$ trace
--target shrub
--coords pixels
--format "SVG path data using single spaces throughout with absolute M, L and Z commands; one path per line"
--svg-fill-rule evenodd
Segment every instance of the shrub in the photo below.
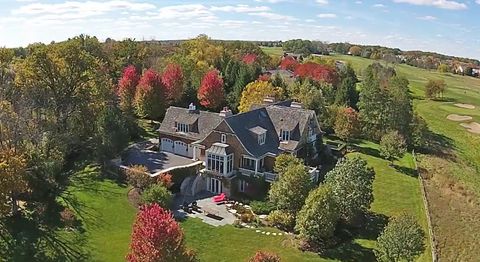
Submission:
M 279 210 L 275 210 L 268 215 L 267 220 L 271 225 L 285 231 L 290 231 L 294 228 L 295 224 L 295 216 L 291 213 L 284 211 Z
M 243 214 L 240 217 L 241 221 L 245 223 L 251 223 L 255 221 L 255 216 L 254 214 L 250 212 L 247 212 Z
M 146 204 L 151 204 L 156 203 L 160 205 L 161 207 L 165 208 L 169 207 L 172 201 L 172 195 L 168 189 L 162 184 L 153 184 L 143 192 L 142 197 L 142 201 Z
M 249 262 L 279 262 L 281 261 L 279 256 L 273 253 L 266 252 L 262 251 L 257 251 L 255 255 L 249 259 Z
M 275 207 L 273 203 L 266 201 L 252 201 L 250 205 L 252 209 L 252 210 L 255 214 L 264 215 L 264 214 L 266 215 L 270 214 L 274 209 L 275 211 Z
M 151 177 L 148 174 L 148 170 L 145 166 L 135 165 L 136 166 L 132 166 L 126 171 L 126 175 L 128 184 L 142 191 L 144 190 L 151 185 L 153 181 Z
M 380 150 L 380 155 L 384 157 L 385 159 L 391 161 L 392 163 L 394 159 L 403 157 L 407 150 L 407 147 L 406 142 L 403 136 L 397 131 L 393 131 L 386 134 L 381 138 L 379 150 Z
M 414 261 L 416 257 L 423 253 L 425 249 L 424 240 L 425 242 L 425 234 L 422 228 L 412 216 L 408 215 L 403 215 L 398 217 L 391 219 L 380 236 L 377 238 L 377 249 L 374 251 L 378 261 Z

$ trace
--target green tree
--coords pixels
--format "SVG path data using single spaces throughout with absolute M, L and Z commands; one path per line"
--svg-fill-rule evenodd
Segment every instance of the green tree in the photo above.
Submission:
M 358 83 L 358 79 L 352 66 L 349 64 L 342 68 L 339 73 L 341 81 L 339 86 L 336 92 L 335 100 L 335 104 L 342 106 L 348 106 L 353 108 L 357 108 L 357 104 L 359 99 L 359 94 L 356 88 L 356 84 Z
M 428 125 L 424 118 L 417 114 L 415 114 L 413 119 L 412 126 L 412 145 L 413 145 L 415 149 L 419 149 L 426 148 L 428 144 L 428 142 L 429 130 Z
M 298 214 L 295 228 L 299 233 L 299 235 L 310 243 L 323 243 L 327 240 L 332 237 L 339 217 L 336 200 L 331 189 L 328 185 L 323 185 L 310 192 L 306 200 L 304 205 Z
M 446 73 L 449 72 L 449 68 L 450 69 L 448 65 L 446 64 L 440 64 L 437 69 L 438 71 L 442 73 Z
M 338 204 L 338 208 L 341 218 L 348 223 L 352 223 L 356 216 L 366 212 L 369 208 L 374 199 L 373 192 L 373 182 L 375 175 L 375 173 L 373 169 L 367 166 L 367 162 L 359 157 L 352 158 L 346 158 L 337 163 L 337 164 L 333 170 L 327 173 L 325 182 L 331 189 L 332 193 Z
M 377 238 L 377 247 L 375 250 L 375 255 L 379 261 L 415 261 L 416 258 L 424 252 L 425 248 L 424 241 L 425 243 L 425 233 L 421 227 L 411 215 L 402 215 L 401 216 L 391 219 L 380 236 Z
M 276 157 L 275 161 L 274 172 L 278 174 L 281 174 L 286 172 L 288 167 L 292 165 L 304 165 L 302 159 L 298 158 L 291 154 L 280 154 L 280 155 Z
M 387 160 L 392 161 L 392 163 L 395 158 L 401 158 L 406 153 L 407 149 L 405 140 L 403 136 L 396 131 L 393 131 L 386 134 L 381 138 L 379 150 L 380 150 L 380 154 Z
M 121 151 L 127 146 L 129 139 L 129 135 L 127 126 L 126 121 L 120 109 L 113 105 L 111 106 L 107 106 L 103 109 L 98 118 L 96 123 L 97 131 L 96 130 L 98 144 L 97 145 L 98 155 L 100 159 L 105 160 L 111 158 Z
M 142 194 L 142 199 L 145 205 L 146 204 L 151 204 L 155 203 L 159 204 L 162 208 L 168 208 L 172 202 L 172 195 L 171 193 L 164 185 L 160 184 L 152 184 L 152 185 L 145 189 Z
M 300 164 L 295 159 L 291 163 L 287 164 L 285 168 L 276 167 L 275 169 L 284 172 L 280 172 L 278 181 L 273 183 L 269 192 L 269 200 L 276 205 L 277 209 L 287 211 L 296 214 L 301 208 L 312 186 L 311 179 L 304 164 Z

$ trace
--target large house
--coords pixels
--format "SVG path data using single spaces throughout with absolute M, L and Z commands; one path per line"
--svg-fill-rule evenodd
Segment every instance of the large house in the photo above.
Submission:
M 163 151 L 169 152 L 197 160 L 203 161 L 203 166 L 195 179 L 191 184 L 193 194 L 206 190 L 216 194 L 223 192 L 229 196 L 239 192 L 255 191 L 256 186 L 253 181 L 263 180 L 269 183 L 275 181 L 279 176 L 273 172 L 275 158 L 282 153 L 290 153 L 305 159 L 314 159 L 318 154 L 318 146 L 321 142 L 322 133 L 315 112 L 311 110 L 303 109 L 300 104 L 290 101 L 275 103 L 271 100 L 266 100 L 267 104 L 257 106 L 250 111 L 234 115 L 228 108 L 224 108 L 220 113 L 216 113 L 197 110 L 193 103 L 187 108 L 169 107 L 159 129 L 159 148 Z M 313 181 L 318 180 L 318 171 L 314 168 L 310 168 L 310 173 Z

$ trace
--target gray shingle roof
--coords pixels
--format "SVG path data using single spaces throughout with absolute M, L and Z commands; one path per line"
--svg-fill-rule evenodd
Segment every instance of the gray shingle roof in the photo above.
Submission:
M 302 131 L 306 128 L 309 123 L 309 119 L 314 116 L 314 111 L 300 108 L 296 108 L 277 104 L 275 105 L 267 106 L 266 109 L 269 115 L 271 120 L 275 127 L 276 131 L 279 135 L 282 130 L 286 130 L 291 131 L 291 139 L 299 141 Z
M 275 127 L 271 121 L 265 108 L 261 108 L 259 109 L 250 111 L 232 116 L 225 119 L 226 122 L 238 137 L 249 153 L 256 157 L 262 156 L 268 153 L 277 154 L 279 142 L 278 135 L 275 131 Z M 265 144 L 261 145 L 258 142 L 258 137 L 256 134 L 252 133 L 250 129 L 258 129 L 258 127 L 266 130 L 266 135 Z
M 187 138 L 193 140 L 199 140 L 204 138 L 224 119 L 217 113 L 196 110 L 198 111 L 190 113 L 187 108 L 174 107 L 172 106 L 167 109 L 166 114 L 162 122 L 158 131 L 164 133 L 172 134 L 173 135 Z M 190 132 L 186 133 L 180 133 L 176 132 L 175 122 L 190 125 Z

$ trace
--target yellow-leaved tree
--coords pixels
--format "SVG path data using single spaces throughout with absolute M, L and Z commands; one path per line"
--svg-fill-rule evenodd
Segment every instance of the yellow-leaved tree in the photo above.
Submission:
M 273 86 L 270 82 L 264 81 L 256 81 L 248 84 L 245 88 L 242 93 L 240 104 L 238 108 L 239 112 L 246 112 L 250 110 L 253 105 L 258 104 L 262 104 L 263 100 L 267 97 L 271 97 L 277 100 L 282 98 L 282 92 L 281 88 Z

